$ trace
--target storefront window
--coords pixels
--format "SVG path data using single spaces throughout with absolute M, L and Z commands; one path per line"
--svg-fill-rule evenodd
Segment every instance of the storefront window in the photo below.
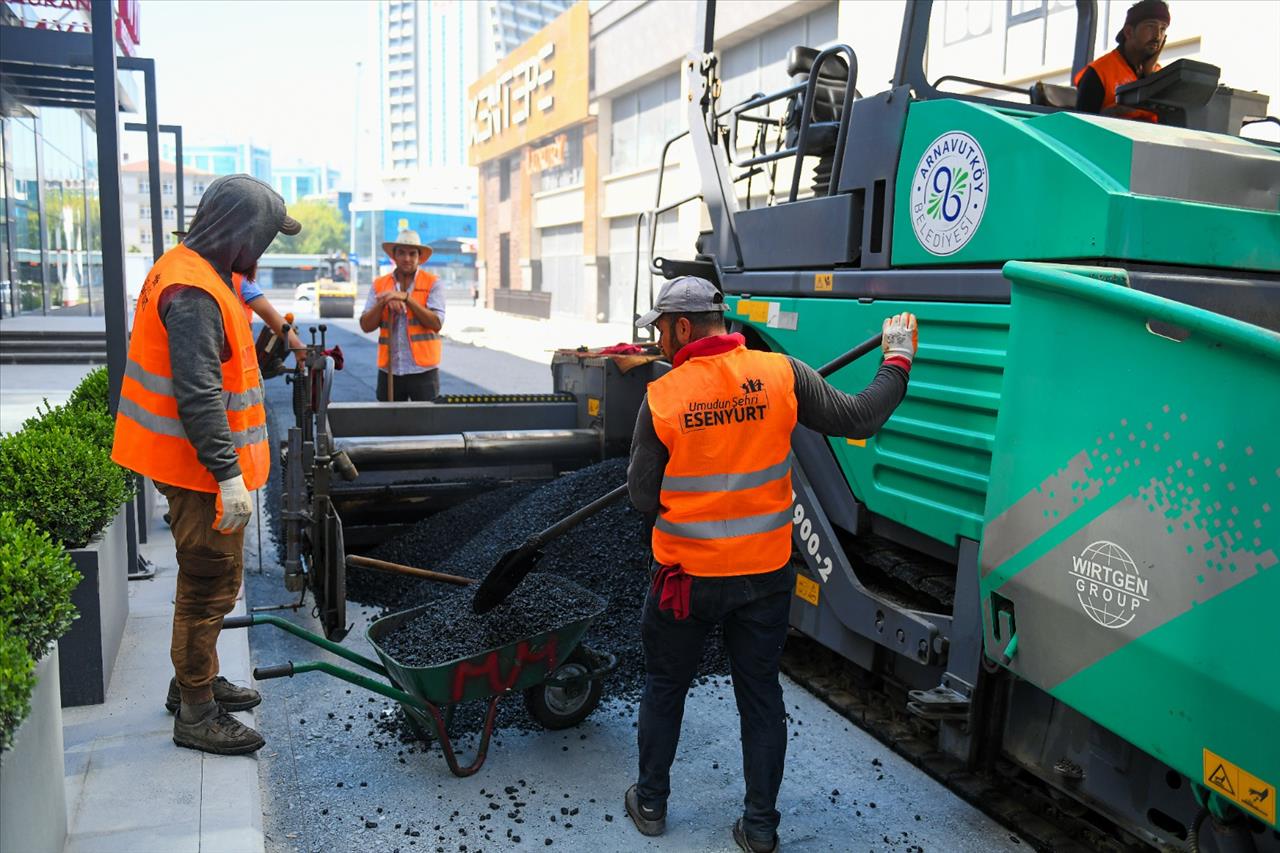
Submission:
M 613 173 L 649 168 L 657 168 L 662 146 L 684 128 L 680 97 L 680 79 L 678 74 L 672 74 L 629 93 L 614 98 L 612 102 L 612 115 L 610 167 Z
M 539 192 L 561 188 L 580 186 L 583 182 L 582 127 L 575 127 L 530 147 L 526 162 L 528 171 L 532 178 L 533 192 Z
M 65 310 L 75 313 L 88 313 L 85 222 L 86 216 L 83 158 L 82 119 L 76 111 L 64 109 L 41 109 L 42 177 L 45 241 L 48 259 L 47 286 L 48 303 L 46 311 Z
M 41 263 L 39 200 L 36 161 L 36 133 L 33 119 L 15 118 L 6 120 L 10 133 L 12 162 L 7 165 L 12 174 L 13 197 L 11 207 L 13 214 L 12 230 L 13 234 L 12 256 L 18 313 L 39 313 L 43 307 L 43 277 Z

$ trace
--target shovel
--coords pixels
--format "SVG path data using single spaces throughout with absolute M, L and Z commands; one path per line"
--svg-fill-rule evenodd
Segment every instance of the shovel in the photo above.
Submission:
M 544 530 L 531 536 L 516 548 L 505 553 L 488 573 L 478 588 L 472 603 L 473 612 L 480 614 L 486 613 L 506 599 L 515 588 L 535 566 L 542 553 L 542 546 L 584 521 L 623 496 L 628 489 L 625 483 Z M 882 342 L 882 334 L 877 334 L 818 369 L 819 376 L 827 376 L 880 346 Z

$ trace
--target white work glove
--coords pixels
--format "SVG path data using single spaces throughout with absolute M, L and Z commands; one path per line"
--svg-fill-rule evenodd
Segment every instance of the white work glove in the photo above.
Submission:
M 219 491 L 216 501 L 216 511 L 213 527 L 221 533 L 232 534 L 242 529 L 249 522 L 252 512 L 252 502 L 250 492 L 245 486 L 243 476 L 238 475 L 218 483 Z
M 916 316 L 908 311 L 888 318 L 883 323 L 882 350 L 885 358 L 900 357 L 911 363 L 918 348 L 918 331 Z

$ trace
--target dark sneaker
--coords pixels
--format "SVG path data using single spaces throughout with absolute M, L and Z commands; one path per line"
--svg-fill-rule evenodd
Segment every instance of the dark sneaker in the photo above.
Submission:
M 236 685 L 221 676 L 217 676 L 212 685 L 214 698 L 225 711 L 232 712 L 248 710 L 260 704 L 262 695 L 256 690 Z M 175 678 L 171 678 L 165 706 L 170 713 L 177 713 L 181 702 L 180 691 Z
M 776 834 L 768 841 L 756 839 L 748 837 L 744 828 L 742 818 L 735 822 L 732 832 L 733 838 L 739 848 L 747 853 L 776 853 L 779 849 L 779 840 Z
M 645 836 L 659 836 L 665 832 L 665 807 L 657 809 L 641 805 L 638 799 L 637 786 L 633 785 L 625 791 L 624 802 L 626 811 L 638 830 Z
M 223 755 L 238 755 L 254 752 L 265 744 L 263 737 L 255 730 L 242 724 L 227 711 L 219 709 L 199 721 L 190 723 L 183 721 L 181 714 L 175 715 L 173 740 L 176 745 L 205 752 Z

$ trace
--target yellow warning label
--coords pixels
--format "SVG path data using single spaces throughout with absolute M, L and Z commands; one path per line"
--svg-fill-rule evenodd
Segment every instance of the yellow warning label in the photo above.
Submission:
M 819 599 L 819 585 L 814 581 L 803 575 L 797 574 L 795 592 L 796 596 L 806 601 L 812 605 L 817 606 Z
M 598 398 L 588 397 L 587 404 L 587 411 L 589 416 L 594 417 L 598 417 L 600 410 L 600 401 Z
M 738 313 L 746 315 L 749 320 L 762 323 L 767 322 L 770 303 L 766 301 L 750 300 L 740 300 L 738 304 Z
M 1214 791 L 1243 807 L 1245 811 L 1274 825 L 1276 821 L 1276 787 L 1252 775 L 1206 748 L 1203 752 L 1203 774 L 1204 784 Z
M 814 291 L 833 291 L 833 273 L 815 273 L 814 280 Z
M 851 439 L 846 439 L 848 445 L 860 447 L 866 447 L 866 439 L 853 439 L 849 438 Z

